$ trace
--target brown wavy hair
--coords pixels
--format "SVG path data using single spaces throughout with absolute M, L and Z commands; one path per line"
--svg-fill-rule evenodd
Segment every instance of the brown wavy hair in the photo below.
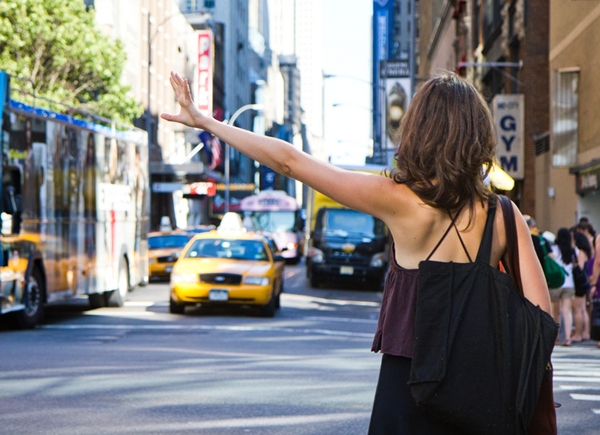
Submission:
M 419 88 L 402 120 L 396 136 L 397 150 L 394 156 L 396 167 L 389 175 L 395 182 L 405 184 L 427 204 L 433 207 L 455 212 L 461 209 L 468 203 L 472 211 L 477 199 L 484 203 L 492 192 L 483 182 L 495 159 L 496 139 L 491 114 L 486 103 L 475 87 L 454 73 L 446 73 L 428 80 Z

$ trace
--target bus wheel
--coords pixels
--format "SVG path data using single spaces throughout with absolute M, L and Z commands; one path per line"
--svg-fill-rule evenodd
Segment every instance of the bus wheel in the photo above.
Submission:
M 23 302 L 25 306 L 24 310 L 17 312 L 15 318 L 16 326 L 21 329 L 29 329 L 33 328 L 43 320 L 44 311 L 45 291 L 43 287 L 43 279 L 41 271 L 38 267 L 34 267 L 32 274 L 29 277 L 23 288 Z
M 105 297 L 103 293 L 94 293 L 88 295 L 88 299 L 90 308 L 93 309 L 101 308 L 106 306 L 106 301 Z
M 118 286 L 116 290 L 112 291 L 107 294 L 107 306 L 112 307 L 123 307 L 127 294 L 129 290 L 129 277 L 127 263 L 125 259 L 123 258 L 120 263 L 118 275 Z

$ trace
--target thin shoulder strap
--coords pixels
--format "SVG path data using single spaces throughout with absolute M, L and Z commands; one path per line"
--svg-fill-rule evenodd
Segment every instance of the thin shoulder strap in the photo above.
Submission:
M 455 224 L 454 223 L 454 227 L 455 229 L 461 244 L 469 260 L 469 262 L 472 262 L 472 259 L 461 236 L 459 231 Z
M 453 227 L 457 228 L 456 227 L 455 223 L 457 218 L 460 213 L 460 209 L 453 218 L 449 212 L 448 213 L 451 219 L 451 223 L 450 224 L 436 245 L 427 257 L 425 261 L 427 261 L 432 257 L 446 237 L 452 228 Z M 466 248 L 461 238 L 461 242 L 466 251 Z M 460 234 L 459 237 L 460 239 Z M 468 251 L 467 254 L 468 256 Z
M 506 264 L 503 263 L 508 272 L 513 278 L 517 288 L 522 295 L 523 293 L 523 288 L 521 278 L 518 245 L 518 240 L 515 217 L 512 202 L 506 196 L 501 196 L 499 197 L 502 208 L 503 216 L 505 224 L 506 238 L 506 254 L 507 259 Z
M 495 217 L 497 202 L 497 197 L 494 195 L 489 198 L 488 205 L 488 212 L 483 235 L 481 241 L 477 256 L 477 260 L 488 264 L 490 263 L 491 253 L 493 237 L 493 229 Z

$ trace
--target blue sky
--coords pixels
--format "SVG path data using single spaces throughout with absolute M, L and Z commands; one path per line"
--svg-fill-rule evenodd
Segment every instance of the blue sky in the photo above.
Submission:
M 368 149 L 371 133 L 371 76 L 371 32 L 372 0 L 323 0 L 323 69 L 326 74 L 334 74 L 338 77 L 326 79 L 324 86 L 324 103 L 325 137 L 328 152 L 332 157 L 332 163 L 362 164 Z M 340 106 L 333 107 L 333 103 Z

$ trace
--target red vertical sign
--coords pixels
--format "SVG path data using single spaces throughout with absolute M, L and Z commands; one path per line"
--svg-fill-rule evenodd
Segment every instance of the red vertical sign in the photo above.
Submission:
M 198 81 L 197 79 L 198 86 L 196 100 L 199 108 L 202 113 L 208 116 L 212 116 L 213 72 L 213 36 L 211 30 L 202 30 L 198 32 Z

